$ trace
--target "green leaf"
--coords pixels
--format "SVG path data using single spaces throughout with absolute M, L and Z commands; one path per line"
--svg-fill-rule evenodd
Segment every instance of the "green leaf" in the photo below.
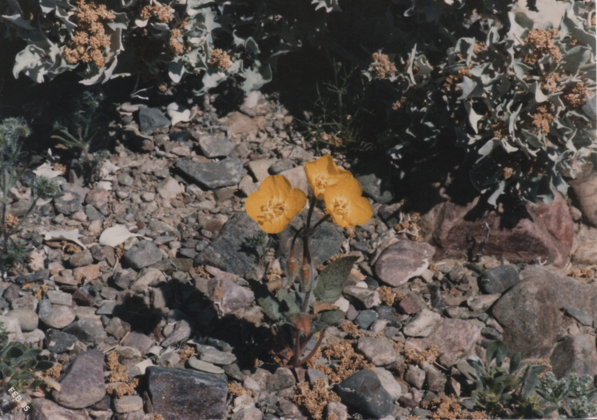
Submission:
M 260 305 L 263 311 L 270 319 L 274 321 L 278 321 L 281 317 L 280 310 L 280 304 L 275 298 L 271 296 L 266 297 L 257 299 L 258 304 Z
M 326 311 L 320 314 L 313 323 L 311 333 L 316 333 L 339 321 L 344 318 L 345 313 L 341 310 L 334 310 L 330 311 Z
M 521 357 L 521 353 L 517 351 L 512 357 L 510 361 L 509 372 L 511 374 L 513 374 L 520 367 Z
M 34 371 L 42 371 L 47 370 L 53 367 L 54 365 L 54 363 L 50 361 L 40 360 L 42 361 L 38 361 L 36 366 L 35 367 Z
M 280 289 L 278 292 L 278 299 L 282 304 L 280 309 L 285 312 L 296 313 L 300 312 L 300 308 L 297 304 L 294 298 L 284 289 Z
M 352 268 L 358 257 L 350 256 L 335 260 L 326 267 L 320 275 L 314 293 L 315 297 L 321 301 L 327 303 L 333 303 L 337 301 L 347 283 L 348 277 Z

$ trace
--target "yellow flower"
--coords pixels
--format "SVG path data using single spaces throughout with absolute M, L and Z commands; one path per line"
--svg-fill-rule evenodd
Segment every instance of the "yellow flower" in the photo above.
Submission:
M 359 225 L 365 224 L 373 215 L 372 207 L 367 199 L 361 196 L 362 192 L 362 188 L 358 180 L 352 177 L 344 179 L 325 190 L 324 197 L 326 208 L 326 213 L 330 214 L 338 225 L 349 228 Z
M 284 176 L 278 175 L 274 175 L 266 178 L 261 184 L 259 190 L 251 194 L 246 200 L 245 207 L 248 215 L 254 220 L 259 223 L 260 228 L 267 233 L 273 234 L 281 232 L 290 222 L 295 216 L 301 212 L 305 205 L 307 200 L 305 193 L 297 188 L 292 188 L 291 184 Z
M 336 184 L 343 179 L 352 178 L 352 174 L 346 170 L 338 168 L 330 155 L 325 155 L 315 161 L 311 162 L 305 164 L 305 172 L 309 183 L 317 199 L 323 199 L 325 190 L 330 187 Z

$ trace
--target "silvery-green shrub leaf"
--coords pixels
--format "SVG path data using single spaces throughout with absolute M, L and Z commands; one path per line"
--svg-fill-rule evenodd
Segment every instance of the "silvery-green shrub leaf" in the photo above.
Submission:
M 561 40 L 568 36 L 579 41 L 581 45 L 590 47 L 593 54 L 596 54 L 596 36 L 587 32 L 582 27 L 582 25 L 574 15 L 571 9 L 567 9 L 564 13 L 559 29 Z
M 561 69 L 568 71 L 573 75 L 577 74 L 582 66 L 589 61 L 591 57 L 591 53 L 590 49 L 582 46 L 576 46 L 569 50 L 563 57 L 560 63 Z
M 339 5 L 339 0 L 312 0 L 311 4 L 316 5 L 315 10 L 323 9 L 327 12 L 325 13 L 329 13 L 333 11 L 337 11 L 341 12 L 342 10 L 340 6 Z
M 359 258 L 352 256 L 348 256 L 336 260 L 330 263 L 321 273 L 317 281 L 317 285 L 314 292 L 315 297 L 321 301 L 327 303 L 333 303 L 337 301 L 347 283 L 350 272 L 355 262 Z
M 176 83 L 180 83 L 185 71 L 184 64 L 181 59 L 177 61 L 174 61 L 169 64 L 168 69 L 168 74 L 171 80 Z
M 24 29 L 33 31 L 35 28 L 31 26 L 31 22 L 27 20 L 22 17 L 20 13 L 16 12 L 18 13 L 16 13 L 12 15 L 2 15 L 1 17 L 6 20 L 16 25 L 16 26 Z
M 462 93 L 459 99 L 468 99 L 478 95 L 482 92 L 482 88 L 477 89 L 477 83 L 473 80 L 463 75 L 463 79 L 462 83 L 457 84 L 461 89 Z
M 328 311 L 323 312 L 313 321 L 311 333 L 316 333 L 339 321 L 344 318 L 345 313 L 341 310 L 334 310 Z
M 489 204 L 495 207 L 497 206 L 497 200 L 501 194 L 505 191 L 506 182 L 505 180 L 501 180 L 498 184 L 498 186 L 487 200 L 488 204 Z
M 281 318 L 280 309 L 280 304 L 275 298 L 271 296 L 266 296 L 268 297 L 258 298 L 257 301 L 260 306 L 265 314 L 273 321 L 277 321 Z
M 590 97 L 587 93 L 586 95 L 586 102 L 582 109 L 585 114 L 594 121 L 596 120 L 597 111 L 596 104 L 597 94 L 592 97 Z
M 457 42 L 454 48 L 454 52 L 462 55 L 465 60 L 467 65 L 470 64 L 473 54 L 475 42 L 476 42 L 475 38 L 460 38 Z
M 469 122 L 472 128 L 475 133 L 478 133 L 478 122 L 483 119 L 483 116 L 476 113 L 473 108 L 470 102 L 466 101 L 468 102 L 464 102 L 464 106 L 468 114 L 468 116 Z
M 262 65 L 257 61 L 254 66 L 243 71 L 242 75 L 245 79 L 241 85 L 241 88 L 247 93 L 256 90 L 260 88 L 265 84 L 271 81 L 273 76 L 271 70 L 271 68 L 269 64 Z

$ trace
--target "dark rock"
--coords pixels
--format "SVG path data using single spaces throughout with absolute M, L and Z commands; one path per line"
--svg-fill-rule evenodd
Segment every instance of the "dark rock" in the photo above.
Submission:
M 52 390 L 52 396 L 55 401 L 64 407 L 76 409 L 84 408 L 96 403 L 103 399 L 106 394 L 103 371 L 104 362 L 102 353 L 96 350 L 92 350 L 80 354 L 71 359 L 62 371 L 62 379 L 59 380 L 61 387 L 60 391 Z
M 125 269 L 119 271 L 115 274 L 113 279 L 114 285 L 118 287 L 123 290 L 128 289 L 130 285 L 136 278 L 136 274 L 133 270 Z
M 342 402 L 359 410 L 365 415 L 378 419 L 385 417 L 391 413 L 393 406 L 393 401 L 391 396 L 383 387 L 377 375 L 372 370 L 364 369 L 354 374 L 339 384 L 335 386 L 334 391 L 341 397 Z
M 592 377 L 597 375 L 597 353 L 595 337 L 587 334 L 572 336 L 566 336 L 557 344 L 552 353 L 550 359 L 553 372 L 558 379 L 562 378 L 574 373 L 580 376 L 589 375 Z
M 392 316 L 396 314 L 396 310 L 394 307 L 384 306 L 379 306 L 375 308 L 375 309 L 380 319 L 385 319 Z
M 91 318 L 82 318 L 73 322 L 62 331 L 73 335 L 86 344 L 97 344 L 106 339 L 107 335 L 103 328 L 97 324 Z
M 94 306 L 95 304 L 95 298 L 86 291 L 87 290 L 82 289 L 78 289 L 72 294 L 72 299 L 77 305 L 82 306 Z
M 495 329 L 491 327 L 486 327 L 481 329 L 481 333 L 483 336 L 492 340 L 497 340 L 501 338 L 501 333 Z
M 131 332 L 121 343 L 122 346 L 131 347 L 138 349 L 142 353 L 140 354 L 145 354 L 154 343 L 152 339 L 146 335 L 138 332 Z
M 367 329 L 378 317 L 377 312 L 372 309 L 367 309 L 362 311 L 361 311 L 355 320 L 358 325 L 363 329 Z
M 102 247 L 98 245 L 95 245 L 90 248 L 90 251 L 94 261 L 99 262 L 104 261 L 106 258 L 103 247 Z
M 220 375 L 190 370 L 172 368 L 148 367 L 147 372 L 148 388 L 152 403 L 155 412 L 161 414 L 165 420 L 207 420 L 226 419 L 227 380 L 225 375 Z
M 566 313 L 574 318 L 583 325 L 589 326 L 593 325 L 594 319 L 593 315 L 586 311 L 580 310 L 572 306 L 567 306 L 563 309 L 565 309 Z
M 143 134 L 150 135 L 156 130 L 162 128 L 166 128 L 170 126 L 170 121 L 160 110 L 156 108 L 143 107 L 139 109 L 139 122 L 140 130 Z
M 583 284 L 574 279 L 549 270 L 539 266 L 531 266 L 520 273 L 521 282 L 504 294 L 494 305 L 492 309 L 493 315 L 504 329 L 504 340 L 509 344 L 510 352 L 514 353 L 520 351 L 523 358 L 538 357 L 548 357 L 555 345 L 563 320 L 563 314 L 562 309 L 569 306 L 591 313 L 593 317 L 597 316 L 597 284 Z
M 386 175 L 392 168 L 381 168 L 378 163 L 377 165 L 368 165 L 363 168 L 359 168 L 356 178 L 361 183 L 364 195 L 371 198 L 376 202 L 384 204 L 391 202 L 394 197 L 394 188 L 392 180 Z
M 228 140 L 223 136 L 216 138 L 212 136 L 202 136 L 199 140 L 199 144 L 204 156 L 210 158 L 225 157 L 229 155 L 236 146 L 236 144 Z
M 77 341 L 76 337 L 70 334 L 58 330 L 52 329 L 48 329 L 46 337 L 46 345 L 49 350 L 55 353 L 64 353 L 69 351 L 73 349 Z
M 21 288 L 15 284 L 12 284 L 4 291 L 3 296 L 4 299 L 9 302 L 13 302 L 14 301 L 20 297 L 20 294 Z
M 409 291 L 404 298 L 400 301 L 398 306 L 402 313 L 412 315 L 419 313 L 424 307 L 420 300 L 416 295 Z
M 65 192 L 63 195 L 54 199 L 54 206 L 57 212 L 68 216 L 73 214 L 77 212 L 81 207 L 83 201 L 78 193 L 74 192 Z
M 446 201 L 436 205 L 423 215 L 419 224 L 424 240 L 438 248 L 434 258 L 438 260 L 449 258 L 464 258 L 475 255 L 481 242 L 485 239 L 487 232 L 486 223 L 491 227 L 489 238 L 484 248 L 483 254 L 505 259 L 512 263 L 534 263 L 538 260 L 561 267 L 565 264 L 572 247 L 574 227 L 567 203 L 557 191 L 553 202 L 549 204 L 541 203 L 537 206 L 530 204 L 518 210 L 510 210 L 515 214 L 508 214 L 508 218 L 494 210 L 478 210 L 481 206 L 478 196 L 464 206 L 450 201 Z
M 520 279 L 517 269 L 511 265 L 503 265 L 487 271 L 481 276 L 479 283 L 480 289 L 487 294 L 501 294 L 509 289 L 519 283 Z
M 238 185 L 241 179 L 243 164 L 243 160 L 233 157 L 216 162 L 200 163 L 189 160 L 179 160 L 176 164 L 176 168 L 193 181 L 205 188 L 211 189 L 229 186 Z
M 175 141 L 184 142 L 189 141 L 192 137 L 192 133 L 188 131 L 181 131 L 179 132 L 173 132 L 169 133 L 169 137 L 171 141 Z
M 244 212 L 240 212 L 233 216 L 223 227 L 218 238 L 214 241 L 194 259 L 196 264 L 207 264 L 238 275 L 243 275 L 252 270 L 257 266 L 257 256 L 253 250 L 245 246 L 246 242 L 255 237 L 260 231 L 258 224 L 254 221 Z
M 85 213 L 90 221 L 101 220 L 105 220 L 105 216 L 101 213 L 93 206 L 91 204 L 87 204 L 85 207 Z
M 287 159 L 283 159 L 278 161 L 273 164 L 268 168 L 268 172 L 272 175 L 280 174 L 280 173 L 293 168 L 293 164 L 291 160 Z
M 160 250 L 153 243 L 146 241 L 141 241 L 126 252 L 123 257 L 123 263 L 137 270 L 147 267 L 162 260 L 163 256 Z
M 393 286 L 400 286 L 404 284 L 411 278 L 421 275 L 428 267 L 435 252 L 434 248 L 428 244 L 424 243 L 420 243 L 408 240 L 402 240 L 386 248 L 380 255 L 375 264 L 375 272 L 382 281 Z
M 275 392 L 294 386 L 296 382 L 294 375 L 289 369 L 285 368 L 278 368 L 275 374 L 274 374 L 266 378 L 266 390 L 269 392 Z

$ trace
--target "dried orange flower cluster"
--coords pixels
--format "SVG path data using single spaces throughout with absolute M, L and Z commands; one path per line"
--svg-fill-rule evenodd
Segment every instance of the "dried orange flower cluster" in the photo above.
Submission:
M 432 345 L 428 350 L 418 351 L 411 346 L 406 345 L 404 349 L 405 356 L 408 363 L 414 363 L 419 364 L 424 361 L 431 364 L 435 362 L 440 353 L 439 347 L 436 345 Z
M 363 355 L 356 353 L 351 343 L 347 341 L 331 344 L 323 349 L 319 348 L 316 354 L 307 364 L 310 367 L 319 370 L 328 376 L 330 382 L 335 383 L 341 382 L 358 371 L 364 369 L 374 369 L 375 366 L 366 361 Z M 331 359 L 335 359 L 340 362 L 333 366 L 321 364 L 315 365 L 317 359 L 322 356 Z
M 537 107 L 535 114 L 531 114 L 532 121 L 532 125 L 537 128 L 544 133 L 549 133 L 549 126 L 552 121 L 553 123 L 554 117 L 549 111 L 546 105 L 542 105 Z
M 373 61 L 369 67 L 369 71 L 373 73 L 377 78 L 382 79 L 393 75 L 397 70 L 395 64 L 391 63 L 387 55 L 378 53 L 373 53 L 372 58 Z
M 586 91 L 587 93 L 586 87 L 583 82 L 577 82 L 575 86 L 567 90 L 563 97 L 564 101 L 573 108 L 579 108 L 585 105 L 586 101 Z
M 561 52 L 558 46 L 554 43 L 553 38 L 557 37 L 559 32 L 555 29 L 547 30 L 543 30 L 531 29 L 525 41 L 525 42 L 531 46 L 533 50 L 531 54 L 524 57 L 523 61 L 527 64 L 533 64 L 548 54 L 552 56 L 553 60 L 558 63 L 561 59 Z
M 488 417 L 487 413 L 475 411 L 476 412 L 470 412 L 463 408 L 456 400 L 455 395 L 448 396 L 443 396 L 429 402 L 425 402 L 420 405 L 424 408 L 434 412 L 428 418 L 437 420 L 444 419 L 475 419 L 473 420 L 487 419 Z
M 152 16 L 156 16 L 159 21 L 163 23 L 168 23 L 173 20 L 173 9 L 169 6 L 164 6 L 157 3 L 153 5 L 146 5 L 141 9 L 140 14 L 141 19 L 146 20 L 152 17 Z
M 179 38 L 182 38 L 182 31 L 179 29 L 173 29 L 170 34 L 169 45 L 169 47 L 170 51 L 177 55 L 181 55 L 185 53 L 185 51 L 183 43 L 179 41 Z
M 213 67 L 221 69 L 225 71 L 231 68 L 232 62 L 227 52 L 223 50 L 215 48 L 212 52 L 210 56 L 208 64 Z
M 378 289 L 381 294 L 382 299 L 383 303 L 389 306 L 393 306 L 395 302 L 400 301 L 404 298 L 404 294 L 400 293 L 401 292 L 394 291 L 389 287 L 383 286 L 378 288 Z
M 557 88 L 557 84 L 560 80 L 560 75 L 556 73 L 552 73 L 545 76 L 545 83 L 543 87 L 544 90 L 550 93 L 554 93 Z
M 329 402 L 338 402 L 341 400 L 339 396 L 332 391 L 329 390 L 324 379 L 320 378 L 315 380 L 314 384 L 311 390 L 308 382 L 301 383 L 295 386 L 296 394 L 290 398 L 297 405 L 306 409 L 311 415 L 313 419 L 318 420 L 322 419 L 323 411 Z
M 491 128 L 493 132 L 495 137 L 500 138 L 504 138 L 508 137 L 509 132 L 508 130 L 508 126 L 504 120 L 499 120 L 496 123 L 491 125 Z
M 103 67 L 105 63 L 104 51 L 110 46 L 110 37 L 105 33 L 104 22 L 109 22 L 115 20 L 115 15 L 113 11 L 108 10 L 104 4 L 97 5 L 94 1 L 87 4 L 83 0 L 79 0 L 76 4 L 76 9 L 75 16 L 77 20 L 78 27 L 64 52 L 64 56 L 67 62 L 74 64 L 81 62 L 87 63 L 92 61 L 98 67 Z

